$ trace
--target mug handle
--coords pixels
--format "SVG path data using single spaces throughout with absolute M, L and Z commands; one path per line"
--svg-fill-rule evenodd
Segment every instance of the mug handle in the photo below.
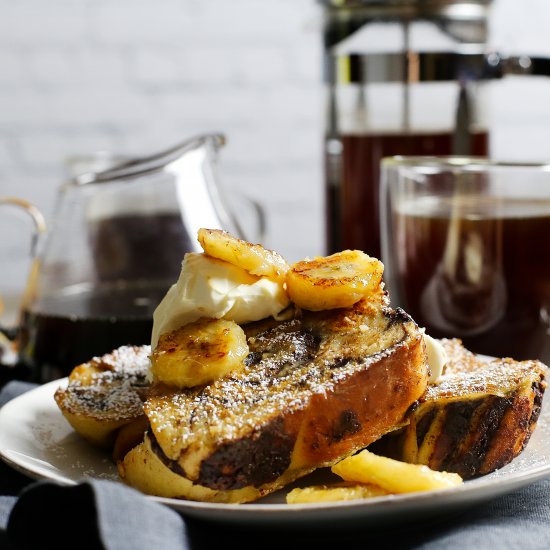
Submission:
M 0 206 L 5 205 L 23 209 L 29 215 L 33 222 L 34 228 L 31 245 L 31 263 L 30 270 L 26 285 L 23 291 L 19 311 L 19 318 L 17 326 L 12 330 L 0 326 L 0 333 L 2 333 L 12 340 L 16 338 L 16 333 L 22 321 L 21 317 L 26 308 L 33 302 L 36 296 L 36 292 L 40 262 L 37 253 L 37 246 L 41 235 L 45 233 L 47 226 L 43 215 L 39 209 L 27 200 L 21 198 L 10 196 L 0 196 Z M 0 296 L 0 315 L 4 307 Z

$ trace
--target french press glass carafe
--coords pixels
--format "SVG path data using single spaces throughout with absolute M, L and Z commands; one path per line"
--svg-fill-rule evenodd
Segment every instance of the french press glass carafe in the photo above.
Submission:
M 398 155 L 449 155 L 490 156 L 488 118 L 488 82 L 507 74 L 548 74 L 549 60 L 524 56 L 504 57 L 487 45 L 488 23 L 491 0 L 320 0 L 324 7 L 324 69 L 327 86 L 327 117 L 325 147 L 327 253 L 348 248 L 357 248 L 380 258 L 379 189 L 380 160 L 384 157 Z

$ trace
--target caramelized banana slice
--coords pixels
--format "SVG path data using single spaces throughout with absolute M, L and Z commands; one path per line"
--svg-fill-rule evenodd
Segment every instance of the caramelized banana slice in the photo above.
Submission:
M 201 319 L 195 322 L 187 324 L 178 329 L 160 336 L 158 343 L 151 356 L 151 369 L 154 379 L 169 385 L 180 387 L 189 387 L 206 384 L 231 372 L 241 370 L 244 365 L 243 361 L 248 354 L 249 350 L 245 334 L 242 328 L 232 321 L 209 319 Z
M 387 491 L 377 486 L 364 484 L 343 483 L 337 485 L 325 486 L 323 485 L 292 489 L 286 496 L 287 504 L 295 504 L 351 500 L 377 497 L 389 494 Z
M 292 265 L 286 276 L 287 292 L 291 300 L 298 306 L 304 309 L 316 311 L 339 308 L 349 307 L 363 298 L 380 294 L 383 271 L 383 264 L 377 259 L 371 257 L 359 250 L 345 250 L 329 256 L 300 261 Z
M 288 263 L 276 252 L 265 248 L 259 244 L 253 244 L 247 241 L 237 238 L 222 230 L 201 228 L 198 232 L 198 239 L 205 253 L 212 257 L 220 259 L 242 268 L 253 275 L 266 277 L 276 281 L 283 280 L 285 275 L 289 268 Z
M 376 485 L 391 493 L 403 493 L 434 490 L 454 487 L 464 483 L 460 475 L 453 473 L 435 471 L 426 466 L 417 464 L 411 464 L 385 457 L 376 455 L 366 449 L 341 461 L 331 467 L 332 472 L 338 475 L 348 482 L 364 483 Z

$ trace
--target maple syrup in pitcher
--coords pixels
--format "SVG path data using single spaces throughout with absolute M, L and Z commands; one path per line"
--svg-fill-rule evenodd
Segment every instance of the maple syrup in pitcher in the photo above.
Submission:
M 31 311 L 24 312 L 22 328 L 20 330 L 21 362 L 31 369 L 34 381 L 41 382 L 69 375 L 74 367 L 95 357 L 108 353 L 122 345 L 150 345 L 154 310 L 173 281 L 128 285 L 121 288 L 106 284 L 87 290 L 77 288 L 67 289 L 62 293 L 38 301 Z
M 184 254 L 194 248 L 185 231 L 179 213 L 159 212 L 147 215 L 127 214 L 93 220 L 88 223 L 90 248 L 94 263 L 94 283 L 71 286 L 38 299 L 24 312 L 23 327 L 20 337 L 21 359 L 34 372 L 40 372 L 43 379 L 48 380 L 68 375 L 75 366 L 96 356 L 108 353 L 122 345 L 142 345 L 150 343 L 154 310 L 178 276 Z

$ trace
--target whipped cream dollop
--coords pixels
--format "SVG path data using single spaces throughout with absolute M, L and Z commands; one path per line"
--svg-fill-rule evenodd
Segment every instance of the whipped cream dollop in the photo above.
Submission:
M 431 372 L 430 383 L 434 383 L 437 382 L 443 373 L 447 360 L 447 356 L 444 348 L 438 341 L 424 332 L 423 336 L 425 340 L 428 363 Z
M 219 260 L 202 253 L 187 253 L 184 257 L 179 278 L 171 287 L 154 312 L 151 346 L 155 348 L 161 334 L 171 331 L 204 317 L 231 320 L 238 324 L 243 324 L 272 316 L 276 318 L 289 304 L 289 299 L 282 283 L 263 277 L 255 276 L 241 268 L 224 261 Z

